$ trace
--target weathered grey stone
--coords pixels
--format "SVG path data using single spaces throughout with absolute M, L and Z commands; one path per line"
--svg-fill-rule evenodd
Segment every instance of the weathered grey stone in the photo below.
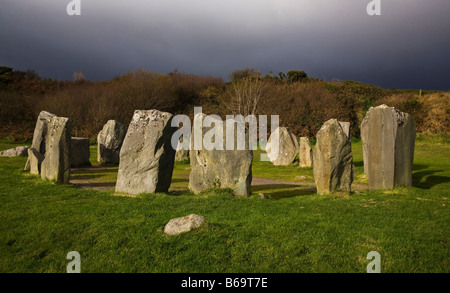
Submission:
M 316 136 L 317 140 L 313 153 L 313 164 L 314 180 L 316 184 L 318 194 L 327 194 L 336 190 L 341 191 L 350 192 L 353 179 L 353 173 L 354 169 L 351 146 L 349 139 L 341 125 L 336 119 L 331 119 L 323 124 Z
M 170 220 L 166 225 L 163 232 L 169 235 L 176 235 L 190 231 L 201 227 L 207 224 L 207 222 L 205 218 L 201 216 L 194 214 L 190 214 L 190 215 L 173 219 Z
M 175 151 L 171 145 L 171 138 L 176 129 L 171 127 L 172 114 L 155 110 L 136 110 L 131 121 L 120 152 L 120 160 L 116 188 L 116 192 L 131 194 L 167 192 L 171 183 L 174 163 Z
M 312 167 L 313 156 L 312 155 L 312 150 L 309 139 L 308 137 L 300 137 L 299 152 L 299 166 L 302 167 Z
M 188 160 L 189 158 L 189 150 L 185 150 L 182 145 L 183 141 L 183 138 L 181 137 L 177 145 L 177 147 L 175 157 L 175 161 L 179 161 L 179 162 Z
M 48 112 L 46 111 L 41 111 L 38 117 L 35 128 L 31 147 L 38 151 L 39 152 L 43 155 L 45 155 L 46 147 L 45 142 L 46 144 L 46 137 L 48 129 L 48 125 L 49 125 L 53 117 L 56 117 L 56 115 Z M 30 170 L 29 160 L 27 160 L 24 170 Z
M 41 178 L 55 181 L 57 183 L 69 183 L 70 175 L 70 170 L 71 128 L 71 124 L 69 118 L 61 117 L 53 117 L 48 127 L 48 132 L 46 136 L 45 149 L 45 154 L 41 166 Z
M 27 156 L 28 152 L 28 147 L 26 146 L 18 146 L 18 147 L 5 150 L 1 152 L 0 153 L 0 157 L 8 157 Z
M 70 157 L 71 167 L 74 167 L 87 166 L 91 165 L 89 158 L 90 158 L 90 143 L 89 138 L 73 137 L 71 139 L 71 153 Z
M 350 122 L 343 122 L 339 121 L 339 123 L 344 132 L 347 136 L 349 140 L 351 140 L 350 129 Z
M 278 127 L 271 135 L 268 140 L 266 147 L 267 156 L 272 163 L 277 166 L 283 166 L 290 165 L 294 161 L 296 157 L 299 152 L 299 144 L 296 136 L 286 127 Z M 278 147 L 275 141 L 274 136 L 278 136 Z
M 244 129 L 243 131 L 237 131 L 238 127 L 234 126 L 234 145 L 230 142 L 228 151 L 226 146 L 227 142 L 226 134 L 227 130 L 227 124 L 231 126 L 232 120 L 228 118 L 225 122 L 220 119 L 213 119 L 214 127 L 197 127 L 202 130 L 202 134 L 195 132 L 196 125 L 202 125 L 206 115 L 199 113 L 194 118 L 194 125 L 191 138 L 191 143 L 190 158 L 191 170 L 189 178 L 189 189 L 197 194 L 211 187 L 230 188 L 235 196 L 249 196 L 251 192 L 252 168 L 253 153 L 248 144 L 248 131 Z M 214 141 L 220 142 L 220 135 L 222 139 L 221 150 L 212 148 L 205 146 L 205 137 L 212 133 L 215 133 L 214 137 Z M 237 137 L 245 138 L 245 143 L 238 150 Z M 201 146 L 201 150 L 196 150 L 195 140 L 199 141 L 198 145 Z M 230 127 L 229 132 L 233 131 Z
M 28 151 L 28 155 L 30 167 L 30 174 L 39 175 L 41 171 L 41 166 L 43 159 L 44 161 L 44 156 L 34 148 L 29 148 Z
M 120 156 L 120 152 L 127 130 L 126 125 L 114 120 L 109 120 L 103 127 L 103 129 L 99 132 L 97 137 L 98 147 L 97 153 L 98 155 L 98 162 L 103 163 L 118 163 Z
M 377 107 L 371 107 L 367 113 L 361 125 L 361 135 L 363 143 L 364 166 L 369 182 L 369 189 L 392 189 L 396 186 L 403 185 L 412 185 L 412 173 L 416 132 L 414 120 L 411 115 L 401 112 L 394 108 L 386 105 L 381 105 Z

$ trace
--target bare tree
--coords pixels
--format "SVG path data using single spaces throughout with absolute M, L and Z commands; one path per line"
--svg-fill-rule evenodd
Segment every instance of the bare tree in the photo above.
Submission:
M 269 82 L 265 80 L 259 78 L 259 76 L 253 76 L 235 81 L 229 86 L 225 94 L 227 98 L 225 102 L 224 101 L 225 106 L 235 114 L 241 114 L 244 116 L 253 115 L 257 115 L 261 104 L 267 96 L 269 86 Z
M 87 79 L 86 78 L 82 72 L 74 72 L 73 75 L 73 81 L 76 82 L 83 82 Z

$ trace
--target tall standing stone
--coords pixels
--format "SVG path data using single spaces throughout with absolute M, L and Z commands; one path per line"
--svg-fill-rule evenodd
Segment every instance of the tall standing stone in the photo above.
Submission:
M 49 125 L 45 143 L 45 154 L 41 166 L 41 175 L 42 179 L 54 180 L 57 183 L 69 183 L 70 175 L 70 161 L 71 135 L 71 128 L 70 119 L 63 117 L 53 117 Z
M 290 165 L 294 161 L 296 157 L 299 152 L 299 144 L 296 136 L 286 127 L 278 127 L 271 135 L 268 140 L 266 147 L 267 156 L 272 163 L 276 166 L 285 166 Z M 278 137 L 278 145 L 276 144 L 276 140 L 273 136 Z
M 299 152 L 299 166 L 302 167 L 312 167 L 313 158 L 312 154 L 312 150 L 309 139 L 308 137 L 300 137 Z
M 172 114 L 155 110 L 136 110 L 128 128 L 120 153 L 120 160 L 116 188 L 116 192 L 131 194 L 167 192 L 171 183 L 174 163 L 175 151 L 171 145 L 171 138 L 176 128 L 171 127 Z
M 98 144 L 97 157 L 98 162 L 103 163 L 119 163 L 120 152 L 127 130 L 126 125 L 114 120 L 109 120 L 103 127 L 103 129 L 98 133 L 97 140 Z
M 211 187 L 232 188 L 234 196 L 249 196 L 251 192 L 253 151 L 249 148 L 248 137 L 248 131 L 244 129 L 238 130 L 237 124 L 230 119 L 224 122 L 220 119 L 213 119 L 214 127 L 202 127 L 206 115 L 199 113 L 194 118 L 194 125 L 191 138 L 191 143 L 190 158 L 191 170 L 189 178 L 189 189 L 197 194 Z M 221 138 L 223 142 L 217 144 L 218 147 L 213 148 L 205 146 L 205 141 L 208 142 L 208 138 L 211 133 L 215 133 L 214 142 Z M 239 137 L 245 140 L 239 150 L 237 142 Z M 202 150 L 196 149 L 196 139 L 199 147 Z M 228 138 L 226 134 L 227 130 L 231 133 Z M 234 131 L 230 126 L 235 123 Z M 230 146 L 227 150 L 227 138 Z M 196 132 L 199 128 L 201 133 Z M 233 143 L 230 139 L 233 138 Z
M 336 119 L 331 119 L 323 124 L 316 136 L 317 140 L 313 153 L 313 166 L 314 178 L 316 185 L 318 194 L 327 194 L 336 190 L 341 191 L 350 192 L 353 179 L 354 168 L 352 155 L 351 144 L 345 130 Z
M 76 137 L 72 137 L 71 140 L 71 159 L 70 159 L 72 168 L 73 167 L 87 166 L 91 165 L 90 160 L 90 142 L 88 138 Z
M 45 111 L 41 111 L 38 116 L 38 118 L 35 127 L 31 148 L 33 148 L 37 151 L 43 155 L 45 155 L 46 147 L 45 142 L 46 144 L 46 138 L 48 130 L 48 127 L 51 121 L 57 115 Z M 30 159 L 28 159 L 25 166 L 24 170 L 30 170 Z
M 371 107 L 367 113 L 361 125 L 361 135 L 363 142 L 364 165 L 369 182 L 369 189 L 392 189 L 396 186 L 403 185 L 412 185 L 412 173 L 416 132 L 414 119 L 408 114 L 386 105 L 381 105 L 377 107 Z

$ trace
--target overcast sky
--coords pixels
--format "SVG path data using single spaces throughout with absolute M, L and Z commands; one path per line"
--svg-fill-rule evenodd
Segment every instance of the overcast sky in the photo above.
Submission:
M 81 16 L 68 16 L 65 9 L 70 0 L 0 0 L 0 64 L 23 70 L 34 69 L 43 77 L 65 80 L 71 80 L 73 72 L 83 72 L 89 80 L 104 80 L 140 68 L 166 73 L 175 70 L 194 74 L 220 76 L 226 80 L 233 70 L 251 67 L 265 74 L 271 71 L 276 74 L 294 69 L 304 70 L 308 75 L 326 79 L 355 80 L 388 88 L 414 88 L 450 90 L 450 0 L 381 0 L 381 16 L 369 16 L 365 10 L 370 0 L 130 0 L 124 1 L 102 0 L 81 0 Z

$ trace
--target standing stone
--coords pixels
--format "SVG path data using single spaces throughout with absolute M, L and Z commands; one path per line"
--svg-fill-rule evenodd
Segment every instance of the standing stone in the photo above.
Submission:
M 313 161 L 311 145 L 308 137 L 300 137 L 299 156 L 299 166 L 302 167 L 312 167 L 312 161 Z
M 98 162 L 103 163 L 119 163 L 120 151 L 126 134 L 127 128 L 124 124 L 114 120 L 109 120 L 103 127 L 103 129 L 98 133 L 97 140 L 98 144 L 98 148 L 97 152 Z
M 48 112 L 46 111 L 41 111 L 38 117 L 35 128 L 34 132 L 33 137 L 31 148 L 33 148 L 39 152 L 43 155 L 45 155 L 46 147 L 45 145 L 48 128 L 49 125 L 53 117 L 56 117 L 56 115 Z M 28 158 L 24 170 L 30 170 L 30 163 Z
M 350 192 L 353 179 L 353 173 L 354 171 L 352 155 L 351 144 L 344 130 L 338 120 L 331 119 L 323 124 L 316 136 L 317 140 L 313 153 L 313 166 L 314 178 L 316 185 L 318 194 L 328 194 L 335 190 Z
M 131 194 L 167 192 L 171 183 L 174 163 L 175 151 L 171 145 L 171 138 L 176 128 L 171 127 L 172 114 L 155 110 L 136 110 L 128 128 L 120 153 L 120 160 L 116 188 L 116 192 Z
M 44 158 L 41 165 L 41 178 L 44 179 L 53 180 L 57 183 L 69 183 L 70 175 L 70 159 L 71 137 L 70 135 L 71 131 L 71 124 L 69 119 L 64 117 L 53 117 L 48 127 L 48 132 L 46 138 L 45 147 L 46 145 Z
M 177 147 L 175 157 L 175 161 L 176 161 L 180 162 L 185 161 L 189 159 L 189 150 L 185 150 L 182 145 L 183 141 L 183 138 L 181 137 L 177 145 Z
M 71 137 L 71 155 L 70 157 L 71 167 L 90 166 L 91 164 L 89 159 L 90 157 L 90 142 L 88 138 L 75 137 Z
M 41 166 L 43 159 L 44 161 L 44 156 L 34 148 L 29 148 L 28 151 L 28 155 L 30 167 L 30 174 L 39 175 L 41 172 Z
M 286 127 L 279 127 L 273 132 L 269 138 L 267 143 L 266 148 L 267 155 L 270 161 L 276 166 L 285 166 L 290 165 L 294 161 L 296 157 L 299 152 L 299 144 L 296 136 Z M 278 136 L 279 138 L 277 147 L 275 140 L 273 136 Z
M 364 165 L 369 182 L 369 189 L 392 189 L 396 186 L 405 185 L 412 186 L 412 173 L 416 132 L 414 119 L 408 114 L 386 105 L 381 105 L 377 107 L 371 107 L 367 113 L 362 123 L 361 128 L 363 144 Z
M 232 189 L 235 196 L 249 196 L 251 191 L 253 151 L 249 148 L 248 133 L 244 126 L 244 131 L 238 131 L 237 122 L 234 126 L 234 133 L 231 127 L 228 129 L 234 136 L 234 145 L 231 140 L 232 135 L 230 135 L 229 148 L 227 149 L 227 125 L 231 126 L 233 120 L 228 118 L 225 122 L 220 119 L 213 119 L 212 123 L 215 127 L 202 127 L 205 119 L 206 115 L 199 113 L 194 118 L 194 125 L 191 138 L 191 143 L 190 158 L 191 170 L 189 178 L 189 189 L 197 194 L 205 190 L 213 187 L 228 188 Z M 214 138 L 214 142 L 219 141 L 223 139 L 221 144 L 217 143 L 218 147 L 214 148 L 205 146 L 205 141 L 210 141 L 208 138 L 211 133 L 215 133 Z M 239 150 L 237 145 L 238 138 L 245 140 Z M 201 148 L 201 150 L 196 149 L 195 140 Z M 196 129 L 200 130 L 202 133 L 197 133 Z

